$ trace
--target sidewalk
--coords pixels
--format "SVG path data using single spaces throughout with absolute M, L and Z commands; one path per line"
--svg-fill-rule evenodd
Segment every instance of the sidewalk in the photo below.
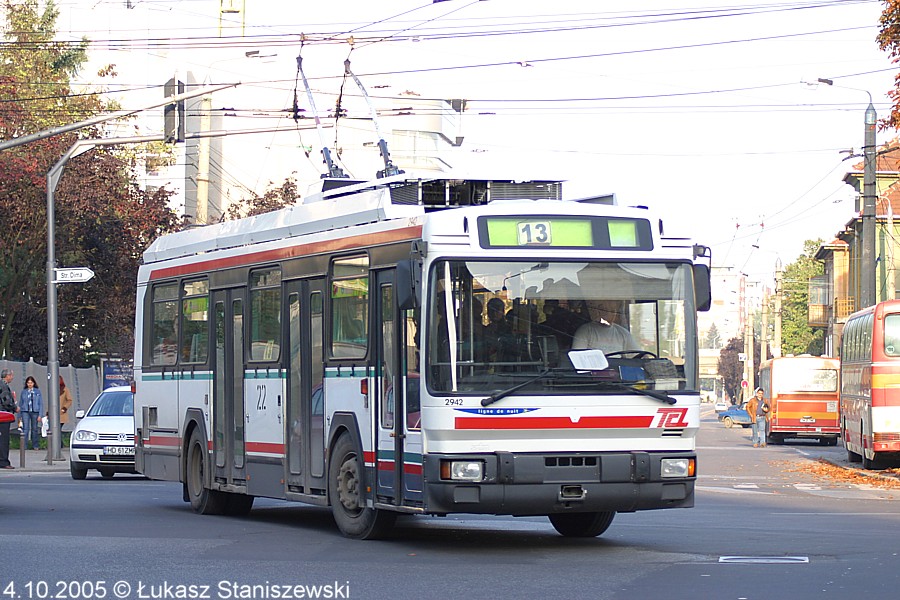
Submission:
M 61 449 L 62 460 L 53 459 L 52 465 L 47 462 L 47 450 L 25 450 L 24 452 L 19 449 L 10 449 L 9 455 L 9 459 L 14 469 L 0 469 L 0 473 L 7 474 L 13 474 L 17 472 L 67 472 L 69 469 L 69 447 Z

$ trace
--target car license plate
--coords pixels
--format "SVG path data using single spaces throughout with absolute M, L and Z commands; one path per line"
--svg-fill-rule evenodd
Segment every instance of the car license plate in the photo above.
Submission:
M 803 417 L 805 418 L 800 418 L 800 422 L 803 423 L 813 423 L 817 420 L 815 418 L 807 417 Z
M 105 446 L 104 449 L 104 454 L 109 455 L 134 455 L 135 451 L 133 446 L 128 447 L 120 446 Z

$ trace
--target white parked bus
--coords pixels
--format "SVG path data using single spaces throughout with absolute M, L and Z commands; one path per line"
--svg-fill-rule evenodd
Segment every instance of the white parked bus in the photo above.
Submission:
M 705 248 L 681 238 L 664 238 L 661 225 L 646 209 L 617 207 L 608 197 L 563 202 L 560 183 L 415 177 L 403 174 L 363 183 L 337 180 L 341 186 L 303 198 L 296 206 L 251 218 L 188 230 L 159 238 L 145 253 L 138 280 L 135 361 L 136 468 L 150 478 L 183 482 L 184 499 L 203 514 L 245 514 L 256 496 L 330 505 L 339 529 L 349 537 L 372 538 L 386 534 L 398 514 L 441 515 L 452 513 L 546 515 L 563 536 L 599 536 L 618 512 L 693 506 L 700 395 L 696 311 L 708 308 L 710 297 Z M 569 354 L 577 329 L 593 317 L 593 327 L 627 329 L 632 341 L 626 352 Z

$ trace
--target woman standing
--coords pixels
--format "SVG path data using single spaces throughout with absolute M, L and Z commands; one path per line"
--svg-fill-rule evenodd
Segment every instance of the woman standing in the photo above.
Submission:
M 23 434 L 24 438 L 23 442 L 26 449 L 30 448 L 35 450 L 39 448 L 39 430 L 41 419 L 43 412 L 43 398 L 35 380 L 32 376 L 28 376 L 25 381 L 25 387 L 20 395 L 19 406 L 23 422 Z
M 60 413 L 59 417 L 60 427 L 59 443 L 61 449 L 63 446 L 63 429 L 68 421 L 68 414 L 73 402 L 72 396 L 66 385 L 62 376 L 59 377 L 60 392 L 59 396 L 60 402 Z

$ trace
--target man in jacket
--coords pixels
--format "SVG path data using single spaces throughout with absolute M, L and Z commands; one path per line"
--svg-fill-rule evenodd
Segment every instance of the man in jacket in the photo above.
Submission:
M 753 447 L 766 447 L 767 428 L 768 420 L 771 413 L 770 406 L 764 397 L 764 390 L 761 388 L 757 388 L 754 395 L 748 403 L 746 408 L 751 420 Z

